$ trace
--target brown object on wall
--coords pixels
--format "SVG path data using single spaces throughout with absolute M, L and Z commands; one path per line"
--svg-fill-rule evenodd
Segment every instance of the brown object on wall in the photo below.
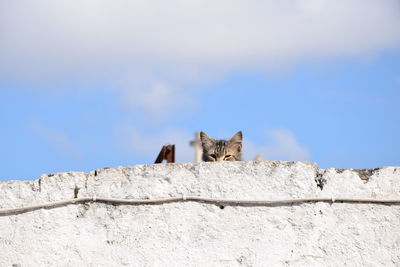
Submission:
M 155 163 L 162 163 L 163 160 L 166 160 L 168 164 L 169 163 L 174 163 L 175 161 L 175 145 L 164 145 L 161 150 L 155 161 Z

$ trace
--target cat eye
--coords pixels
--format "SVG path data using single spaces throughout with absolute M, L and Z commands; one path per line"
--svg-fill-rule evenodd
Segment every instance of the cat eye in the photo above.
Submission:
M 211 157 L 215 159 L 217 158 L 215 154 L 210 154 L 210 158 Z
M 229 158 L 233 156 L 231 155 L 225 155 L 224 159 L 228 159 Z

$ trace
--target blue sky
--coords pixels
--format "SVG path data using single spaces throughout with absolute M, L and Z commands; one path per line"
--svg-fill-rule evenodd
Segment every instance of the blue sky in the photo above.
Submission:
M 227 1 L 204 3 L 193 1 L 184 2 L 174 0 L 167 6 L 161 1 L 42 1 L 0 2 L 1 33 L 0 52 L 0 180 L 18 179 L 25 180 L 35 179 L 42 174 L 69 171 L 88 171 L 98 168 L 152 163 L 163 144 L 172 143 L 177 145 L 177 162 L 192 162 L 194 151 L 188 144 L 196 131 L 202 130 L 216 138 L 228 138 L 241 129 L 244 134 L 244 158 L 250 161 L 259 153 L 264 159 L 285 160 L 302 160 L 315 162 L 322 168 L 370 168 L 400 164 L 400 5 L 398 1 L 254 1 Z

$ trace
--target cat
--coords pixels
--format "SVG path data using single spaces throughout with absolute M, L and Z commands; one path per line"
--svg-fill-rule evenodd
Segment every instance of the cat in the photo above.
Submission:
M 202 159 L 209 162 L 216 161 L 241 161 L 242 159 L 241 151 L 242 147 L 242 142 L 243 136 L 241 131 L 238 131 L 229 141 L 223 140 L 215 140 L 207 135 L 206 133 L 200 131 L 200 138 L 201 144 L 203 151 Z

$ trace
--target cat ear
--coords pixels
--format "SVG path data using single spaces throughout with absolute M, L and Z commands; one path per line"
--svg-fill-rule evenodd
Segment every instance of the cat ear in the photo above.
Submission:
M 229 142 L 232 146 L 236 147 L 239 152 L 240 152 L 242 147 L 242 143 L 243 135 L 241 131 L 237 132 L 229 141 Z
M 215 144 L 215 140 L 210 137 L 205 133 L 204 132 L 200 132 L 200 138 L 203 149 L 207 149 L 206 150 L 213 146 Z
M 215 143 L 215 140 L 210 137 L 204 132 L 200 132 L 200 137 L 201 145 L 203 148 L 203 149 L 207 150 L 212 147 Z

